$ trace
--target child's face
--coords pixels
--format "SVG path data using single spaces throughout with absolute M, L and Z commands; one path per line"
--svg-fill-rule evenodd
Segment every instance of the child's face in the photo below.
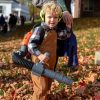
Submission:
M 52 29 L 53 28 L 58 24 L 59 18 L 57 14 L 53 12 L 54 13 L 47 13 L 49 12 L 45 13 L 45 22 L 49 27 L 50 28 Z

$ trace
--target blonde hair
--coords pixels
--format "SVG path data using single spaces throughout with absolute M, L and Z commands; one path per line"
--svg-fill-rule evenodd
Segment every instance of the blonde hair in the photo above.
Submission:
M 57 2 L 53 1 L 48 1 L 50 2 L 47 2 L 43 5 L 42 10 L 44 13 L 45 15 L 46 12 L 50 13 L 54 13 L 53 12 L 57 14 L 57 15 L 61 17 L 62 15 L 62 10 L 60 6 Z

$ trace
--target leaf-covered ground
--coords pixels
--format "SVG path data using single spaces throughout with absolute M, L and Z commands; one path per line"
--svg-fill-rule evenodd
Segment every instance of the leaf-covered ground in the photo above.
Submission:
M 78 71 L 73 71 L 70 69 L 65 65 L 65 60 L 66 62 L 68 61 L 63 58 L 59 58 L 59 62 L 58 62 L 56 70 L 60 71 L 62 73 L 67 76 L 71 77 L 74 81 L 74 85 L 70 86 L 54 81 L 52 84 L 51 90 L 49 91 L 48 96 L 49 100 L 100 100 L 100 66 L 94 64 L 95 57 L 95 53 L 96 51 L 100 51 L 100 18 L 82 18 L 80 19 L 75 19 L 74 22 L 74 31 L 76 35 L 78 43 L 78 51 L 79 67 Z M 24 34 L 32 28 L 32 25 L 27 24 L 23 27 L 18 27 L 10 34 L 4 36 L 0 36 L 0 100 L 31 100 L 32 94 L 33 93 L 31 77 L 30 76 L 31 72 L 28 70 L 19 66 L 18 68 L 14 63 L 13 65 L 11 57 L 13 51 L 17 51 L 20 48 L 21 42 L 22 39 Z

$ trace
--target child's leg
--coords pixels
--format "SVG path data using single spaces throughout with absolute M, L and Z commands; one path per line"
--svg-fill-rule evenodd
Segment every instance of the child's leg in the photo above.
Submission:
M 41 75 L 42 76 L 38 76 L 31 74 L 31 76 L 33 84 L 33 88 L 34 92 L 33 93 L 32 100 L 46 100 L 47 93 L 50 89 L 52 83 L 52 79 L 49 78 Z M 54 64 L 51 58 L 48 62 L 48 64 L 51 66 L 47 66 L 45 65 L 46 68 L 51 69 L 53 70 L 54 68 L 54 65 L 53 67 L 53 68 L 51 67 L 53 63 L 53 65 L 56 63 L 54 61 Z M 32 56 L 32 61 L 35 63 L 40 61 L 38 59 L 37 61 L 37 56 L 33 55 Z M 53 61 L 55 59 L 54 57 Z
M 46 100 L 47 91 L 50 89 L 52 81 L 51 79 L 44 77 L 41 76 L 41 77 L 35 75 L 31 75 L 33 84 L 33 88 L 34 92 L 33 95 L 32 100 Z
M 72 33 L 69 39 L 69 44 L 68 55 L 69 59 L 68 64 L 70 66 L 77 66 L 78 64 L 77 50 L 77 43 L 76 36 Z
M 65 49 L 64 53 L 65 51 L 64 56 L 66 57 L 67 55 L 69 59 L 68 60 L 68 64 L 69 68 L 71 66 L 77 66 L 78 64 L 77 50 L 77 41 L 75 35 L 72 33 L 70 37 L 64 41 L 64 51 Z

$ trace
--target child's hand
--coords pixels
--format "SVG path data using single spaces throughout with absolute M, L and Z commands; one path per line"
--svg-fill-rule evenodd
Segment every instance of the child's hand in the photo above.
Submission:
M 38 58 L 40 61 L 40 62 L 45 60 L 45 55 L 44 54 L 40 54 L 38 57 Z
M 48 57 L 44 54 L 40 54 L 38 57 L 38 60 L 39 58 L 40 62 L 45 63 L 47 63 L 48 59 L 49 61 L 49 57 Z
M 66 24 L 67 27 L 71 29 L 73 26 L 73 20 L 72 16 L 68 11 L 64 11 L 63 14 L 63 19 Z

